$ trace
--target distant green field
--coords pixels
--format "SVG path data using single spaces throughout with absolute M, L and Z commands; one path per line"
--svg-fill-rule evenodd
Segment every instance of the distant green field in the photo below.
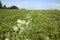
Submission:
M 8 10 L 8 9 L 0 9 L 0 40 L 6 40 L 6 39 L 9 39 L 9 40 L 60 40 L 60 10 L 15 10 L 13 9 L 12 11 L 11 9 Z M 26 24 L 24 24 L 24 22 L 19 24 L 20 26 L 19 27 L 17 22 L 18 19 L 22 20 L 26 22 Z M 23 31 L 20 33 L 20 31 L 22 30 L 21 27 L 23 27 L 24 28 Z M 15 31 L 13 27 L 16 27 L 17 31 L 16 30 Z M 27 24 L 27 22 L 30 22 Z M 22 26 L 21 26 L 22 25 Z M 28 25 L 28 26 L 27 26 Z M 19 30 L 18 30 L 19 29 Z

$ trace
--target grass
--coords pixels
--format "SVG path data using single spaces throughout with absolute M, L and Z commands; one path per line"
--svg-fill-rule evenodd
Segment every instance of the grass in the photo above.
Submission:
M 4 28 L 4 30 L 6 26 L 7 28 L 12 26 L 17 25 L 17 20 L 19 19 L 27 21 L 28 20 L 31 18 L 32 19 L 28 26 L 29 26 L 26 30 L 25 29 L 21 35 L 24 36 L 25 34 L 26 38 L 27 38 L 27 37 L 32 39 L 33 40 L 44 40 L 42 39 L 47 40 L 60 40 L 59 37 L 60 39 L 60 34 L 59 36 L 60 30 L 60 10 L 13 10 L 15 9 L 11 10 L 5 9 L 0 9 L 0 28 L 1 26 L 0 31 Z M 28 19 L 27 15 L 31 17 Z M 4 33 L 2 32 L 0 32 L 0 33 Z M 44 36 L 41 36 L 42 35 Z M 47 38 L 49 39 L 46 39 Z

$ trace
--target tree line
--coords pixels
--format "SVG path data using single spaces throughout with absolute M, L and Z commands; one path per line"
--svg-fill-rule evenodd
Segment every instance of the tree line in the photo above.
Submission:
M 1 0 L 0 2 L 0 9 L 19 9 L 17 6 L 13 5 L 10 7 L 6 7 L 6 5 L 4 5 L 2 6 Z

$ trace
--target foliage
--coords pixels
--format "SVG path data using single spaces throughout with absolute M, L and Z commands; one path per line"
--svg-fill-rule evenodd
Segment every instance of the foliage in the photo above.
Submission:
M 6 5 L 2 6 L 1 0 L 0 2 L 0 9 L 20 9 L 18 7 L 14 5 L 10 7 L 6 7 Z
M 2 4 L 0 0 L 0 10 L 2 8 Z
M 18 7 L 17 7 L 13 5 L 13 6 L 10 7 L 10 9 L 18 9 Z

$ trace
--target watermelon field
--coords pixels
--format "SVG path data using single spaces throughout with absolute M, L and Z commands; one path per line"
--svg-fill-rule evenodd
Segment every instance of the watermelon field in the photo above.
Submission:
M 0 40 L 60 40 L 60 10 L 25 10 L 11 9 L 0 9 Z

